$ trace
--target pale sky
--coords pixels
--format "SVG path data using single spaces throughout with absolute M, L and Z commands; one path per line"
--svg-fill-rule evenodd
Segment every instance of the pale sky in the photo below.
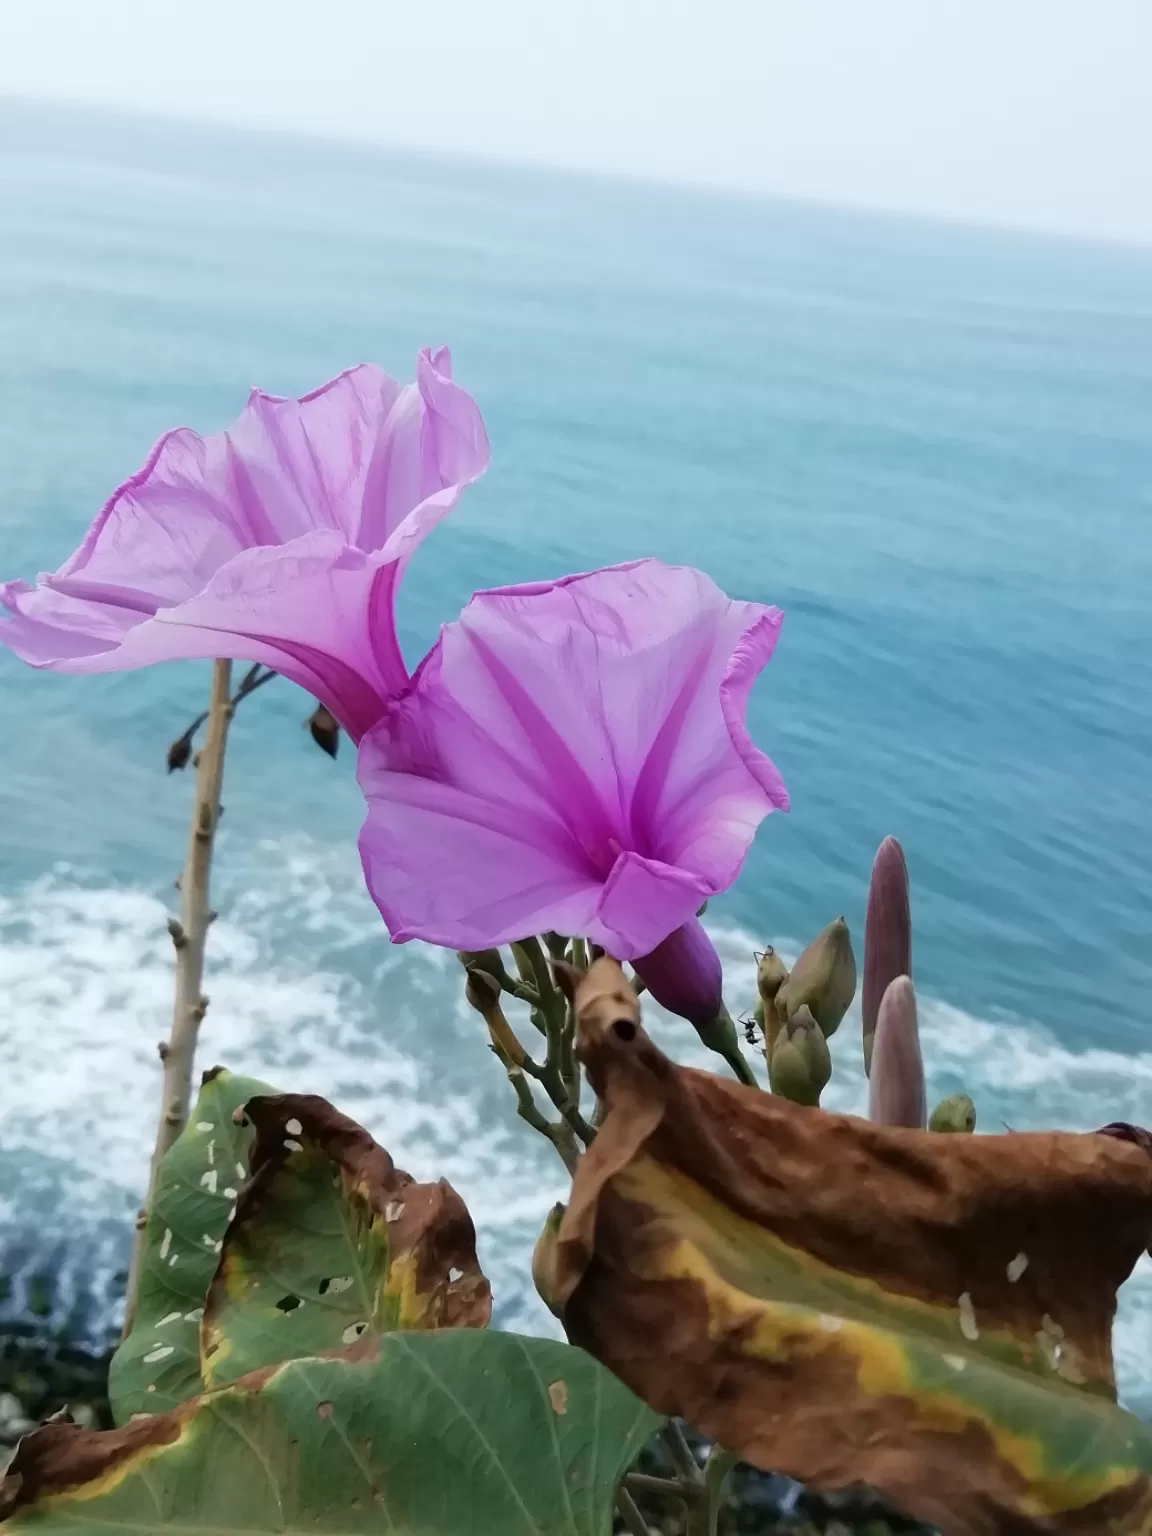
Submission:
M 616 172 L 1152 243 L 1152 0 L 559 0 L 115 0 L 0 0 L 0 91 L 185 114 L 443 150 Z

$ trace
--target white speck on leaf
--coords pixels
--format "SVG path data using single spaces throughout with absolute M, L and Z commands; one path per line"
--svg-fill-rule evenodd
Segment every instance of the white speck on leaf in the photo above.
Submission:
M 174 1311 L 161 1318 L 156 1325 L 157 1329 L 163 1327 L 172 1322 L 180 1319 L 181 1315 L 178 1311 Z
M 201 1306 L 183 1315 L 186 1321 L 193 1322 L 198 1322 L 202 1319 L 204 1310 Z
M 156 1363 L 172 1355 L 175 1351 L 175 1347 L 171 1345 L 158 1345 L 143 1357 L 143 1363 L 148 1364 Z
M 392 1223 L 398 1220 L 404 1211 L 404 1203 L 396 1200 L 388 1203 L 385 1209 L 386 1222 Z
M 959 1324 L 963 1336 L 971 1342 L 979 1340 L 979 1330 L 971 1297 L 967 1291 L 959 1296 Z
M 840 1331 L 843 1325 L 842 1319 L 830 1314 L 821 1314 L 819 1321 L 819 1326 L 822 1331 L 833 1333 Z
M 201 1187 L 205 1189 L 211 1194 L 215 1194 L 217 1190 L 218 1174 L 216 1169 L 210 1169 L 202 1175 L 200 1182 Z
M 448 1274 L 448 1279 L 450 1283 L 455 1283 L 463 1278 L 463 1271 L 457 1267 L 451 1267 Z
M 338 1276 L 329 1279 L 326 1289 L 327 1293 L 339 1294 L 351 1288 L 354 1282 L 353 1276 Z
M 214 1153 L 215 1141 L 213 1139 L 208 1142 L 206 1150 L 207 1154 L 207 1160 L 210 1166 L 214 1164 Z
M 302 1124 L 298 1119 L 292 1118 L 285 1122 L 285 1129 L 288 1134 L 292 1136 L 298 1136 L 302 1134 Z
M 567 1412 L 568 1390 L 566 1383 L 561 1379 L 550 1384 L 547 1389 L 550 1402 L 553 1409 L 557 1415 L 562 1416 Z
M 302 1144 L 296 1139 L 286 1138 L 283 1143 L 284 1148 L 292 1152 L 299 1152 L 303 1150 Z
M 172 1254 L 168 1261 L 170 1267 L 175 1267 L 178 1261 L 178 1254 L 172 1252 Z
M 162 1260 L 167 1258 L 170 1248 L 172 1237 L 172 1233 L 171 1229 L 165 1229 L 159 1252 L 159 1255 Z
M 963 1371 L 966 1367 L 967 1362 L 962 1357 L 949 1354 L 942 1357 L 946 1364 L 952 1369 L 958 1372 Z
M 203 1121 L 197 1123 L 196 1128 L 198 1132 L 205 1133 L 210 1132 L 213 1128 L 213 1123 Z
M 225 1188 L 222 1192 L 224 1197 L 236 1200 L 238 1192 L 236 1188 L 230 1186 Z
M 243 1181 L 246 1177 L 246 1171 L 244 1165 L 238 1162 L 235 1165 L 237 1177 Z
M 367 1325 L 365 1322 L 358 1322 L 351 1325 L 344 1330 L 342 1336 L 342 1340 L 344 1344 L 349 1345 L 353 1343 L 365 1332 Z
M 1028 1256 L 1021 1251 L 1008 1265 L 1006 1273 L 1009 1282 L 1013 1284 L 1017 1283 L 1027 1269 L 1029 1262 Z

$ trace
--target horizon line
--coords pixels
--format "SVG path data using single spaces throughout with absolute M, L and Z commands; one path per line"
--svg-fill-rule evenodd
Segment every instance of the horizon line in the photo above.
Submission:
M 729 201 L 763 203 L 816 213 L 841 214 L 1008 237 L 1085 246 L 1114 253 L 1152 255 L 1152 237 L 1071 228 L 1064 224 L 1027 223 L 863 200 L 833 199 L 735 183 L 696 180 L 620 168 L 611 169 L 566 161 L 483 152 L 462 147 L 446 148 L 309 125 L 209 113 L 203 114 L 87 98 L 71 98 L 0 90 L 0 109 L 9 107 L 119 119 L 150 121 L 188 130 L 208 129 L 252 137 L 330 146 L 363 153 L 425 161 L 445 166 L 468 165 L 512 173 L 553 172 L 576 179 L 682 192 Z

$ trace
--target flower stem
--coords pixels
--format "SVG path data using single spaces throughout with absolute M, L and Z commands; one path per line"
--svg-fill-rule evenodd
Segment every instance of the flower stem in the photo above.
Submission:
M 184 1127 L 187 1118 L 198 1032 L 209 1002 L 202 992 L 206 935 L 213 916 L 209 904 L 209 880 L 214 841 L 220 815 L 220 798 L 226 740 L 235 702 L 230 697 L 231 663 L 227 660 L 214 662 L 205 743 L 198 762 L 186 860 L 180 880 L 180 917 L 168 923 L 175 951 L 175 1003 L 169 1040 L 159 1047 L 163 1068 L 162 1101 L 145 1202 L 137 1215 L 127 1291 L 123 1336 L 127 1336 L 134 1319 L 148 1217 L 161 1161 Z
M 649 1529 L 643 1516 L 629 1492 L 622 1487 L 618 1490 L 616 1499 L 617 1509 L 624 1521 L 630 1536 L 650 1536 Z
M 689 1520 L 687 1528 L 688 1536 L 716 1536 L 724 1483 L 730 1470 L 738 1459 L 737 1455 L 714 1443 L 709 1453 L 704 1468 L 704 1495 L 694 1507 L 690 1507 Z

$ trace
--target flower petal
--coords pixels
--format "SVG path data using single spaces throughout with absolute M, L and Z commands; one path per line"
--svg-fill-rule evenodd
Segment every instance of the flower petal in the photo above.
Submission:
M 383 768 L 373 748 L 379 729 L 361 745 L 358 776 L 371 807 L 358 841 L 367 884 L 395 943 L 417 938 L 456 949 L 480 949 L 515 940 L 544 929 L 583 933 L 592 925 L 601 888 L 559 827 L 434 780 Z
M 602 890 L 594 926 L 587 935 L 616 959 L 629 960 L 648 953 L 693 917 L 708 893 L 700 880 L 672 866 L 628 852 L 620 854 Z
M 181 428 L 161 438 L 141 470 L 122 485 L 102 510 L 80 547 L 56 574 L 0 587 L 0 602 L 14 617 L 0 623 L 0 640 L 33 665 L 67 671 L 119 670 L 175 657 L 229 656 L 268 663 L 317 693 L 357 738 L 379 716 L 381 700 L 407 681 L 391 618 L 394 589 L 404 560 L 489 462 L 488 444 L 475 403 L 451 379 L 447 350 L 418 355 L 416 384 L 402 386 L 371 364 L 354 368 L 297 401 L 254 392 L 235 424 L 212 438 Z
M 513 909 L 522 933 L 550 928 L 587 934 L 621 959 L 646 954 L 695 913 L 704 898 L 731 883 L 759 822 L 777 803 L 733 739 L 720 694 L 741 644 L 749 649 L 732 708 L 740 716 L 752 675 L 769 656 L 780 616 L 773 610 L 731 601 L 702 573 L 647 560 L 554 582 L 477 593 L 457 623 L 446 627 L 410 685 L 363 744 L 361 781 L 370 802 L 364 845 L 372 856 L 369 882 L 393 932 L 467 948 L 503 941 Z M 429 826 L 399 815 L 386 801 L 398 792 L 396 774 L 452 790 L 460 798 L 438 801 L 442 814 L 531 844 L 522 901 L 510 901 L 521 858 L 497 875 L 489 931 L 484 930 L 484 905 L 495 852 L 491 847 L 469 867 L 478 834 L 459 830 L 453 901 L 468 938 L 454 924 L 439 893 L 420 887 L 420 841 Z M 598 893 L 580 928 L 549 905 L 557 896 L 542 872 L 553 861 L 558 892 Z M 529 883 L 545 892 L 534 910 L 527 892 Z M 396 850 L 396 872 L 382 854 L 386 847 Z

